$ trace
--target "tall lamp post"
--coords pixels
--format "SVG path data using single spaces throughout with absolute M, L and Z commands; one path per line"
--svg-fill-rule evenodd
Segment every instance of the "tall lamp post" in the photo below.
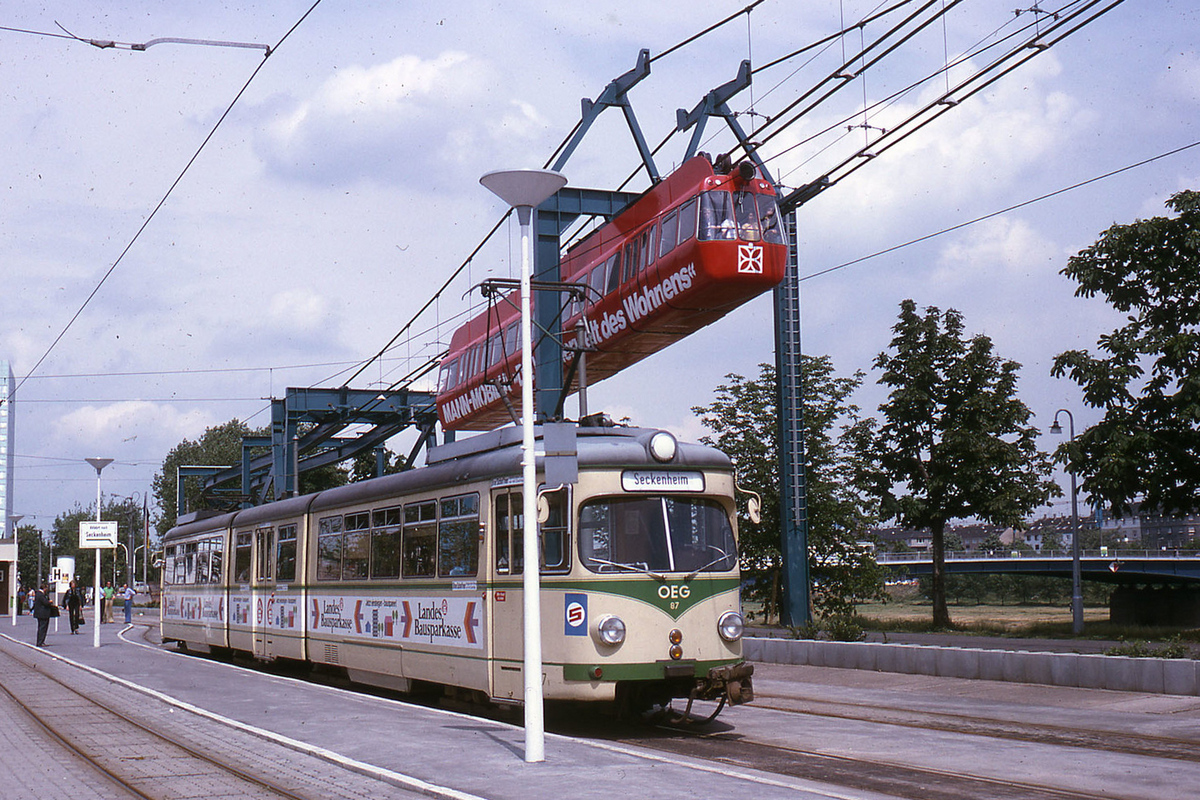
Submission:
M 94 611 L 93 644 L 94 648 L 100 648 L 100 629 L 101 625 L 100 598 L 101 548 L 95 548 L 94 575 L 94 592 L 93 597 Z M 95 469 L 97 477 L 97 490 L 96 523 L 101 522 L 101 474 L 103 469 L 114 461 L 109 458 L 87 458 L 86 461 Z
M 1069 470 L 1071 486 L 1072 536 L 1072 627 L 1074 635 L 1083 634 L 1083 606 L 1081 590 L 1081 553 L 1080 532 L 1077 502 L 1077 480 L 1075 470 Z M 1067 409 L 1059 409 L 1048 432 L 1059 435 L 1063 432 L 1058 420 L 1060 414 L 1066 414 L 1069 421 L 1069 440 L 1072 448 L 1075 440 L 1073 414 Z
M 13 553 L 10 572 L 11 606 L 12 623 L 15 627 L 17 623 L 18 584 L 19 536 L 18 523 L 25 516 L 20 514 L 13 514 L 8 516 L 8 522 L 11 526 L 11 535 L 13 539 Z
M 534 451 L 532 333 L 531 309 L 532 279 L 530 232 L 533 209 L 565 186 L 567 179 L 560 173 L 550 170 L 525 169 L 488 172 L 480 180 L 481 184 L 517 210 L 521 233 L 521 280 L 520 291 L 523 490 L 523 547 L 524 553 L 523 584 L 525 761 L 529 763 L 545 761 L 544 708 L 542 685 L 541 620 L 540 609 L 540 560 L 537 540 L 536 471 Z

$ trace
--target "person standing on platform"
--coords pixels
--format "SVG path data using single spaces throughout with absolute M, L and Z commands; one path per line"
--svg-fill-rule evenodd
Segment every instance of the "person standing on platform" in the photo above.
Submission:
M 135 593 L 133 589 L 128 584 L 123 584 L 120 590 L 119 595 L 123 601 L 125 620 L 125 624 L 131 624 L 132 610 L 132 606 Z
M 73 634 L 77 634 L 83 617 L 82 611 L 84 603 L 84 595 L 82 589 L 78 587 L 77 582 L 72 580 L 69 588 L 64 597 L 64 601 L 67 607 L 71 632 Z
M 107 582 L 103 590 L 103 601 L 102 612 L 103 622 L 108 623 L 113 623 L 113 604 L 115 592 L 111 582 Z
M 21 585 L 18 592 L 18 599 L 16 609 L 17 615 L 22 615 L 24 612 L 24 608 L 27 602 L 27 590 L 25 586 Z
M 53 604 L 48 597 L 45 583 L 34 593 L 33 614 L 37 621 L 37 631 L 36 646 L 44 647 L 50 619 L 58 615 L 58 607 Z

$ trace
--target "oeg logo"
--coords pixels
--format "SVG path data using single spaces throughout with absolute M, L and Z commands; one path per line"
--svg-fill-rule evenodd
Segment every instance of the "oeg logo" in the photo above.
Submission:
M 660 585 L 657 591 L 660 598 L 665 600 L 670 599 L 674 600 L 679 599 L 687 599 L 690 595 L 690 587 L 685 584 L 683 585 Z

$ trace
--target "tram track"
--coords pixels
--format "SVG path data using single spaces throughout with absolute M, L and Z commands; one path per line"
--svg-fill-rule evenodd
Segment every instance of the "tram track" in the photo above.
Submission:
M 180 735 L 163 732 L 110 703 L 90 697 L 32 659 L 23 658 L 8 648 L 0 649 L 0 671 L 6 676 L 0 690 L 53 742 L 96 771 L 128 797 L 155 800 L 190 795 L 198 785 L 213 784 L 233 796 L 295 800 L 316 800 L 321 795 L 298 792 L 225 761 L 229 754 L 215 754 L 181 740 Z M 175 785 L 179 780 L 187 783 L 186 787 Z
M 887 708 L 863 704 L 817 700 L 758 692 L 753 707 L 788 714 L 815 716 L 833 719 L 874 723 L 941 732 L 991 737 L 1030 743 L 1084 748 L 1122 754 L 1195 762 L 1200 761 L 1200 741 L 1144 733 L 1130 733 L 1049 723 L 1018 722 L 992 718 L 983 718 L 939 711 Z

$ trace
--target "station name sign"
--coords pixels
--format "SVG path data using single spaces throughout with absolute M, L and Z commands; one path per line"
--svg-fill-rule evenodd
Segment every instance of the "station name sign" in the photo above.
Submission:
M 701 472 L 684 471 L 637 470 L 627 470 L 621 473 L 622 489 L 628 492 L 703 492 L 705 488 L 704 476 Z
M 80 548 L 92 549 L 113 548 L 117 547 L 118 529 L 118 523 L 113 521 L 89 522 L 80 522 L 79 532 L 80 540 Z

